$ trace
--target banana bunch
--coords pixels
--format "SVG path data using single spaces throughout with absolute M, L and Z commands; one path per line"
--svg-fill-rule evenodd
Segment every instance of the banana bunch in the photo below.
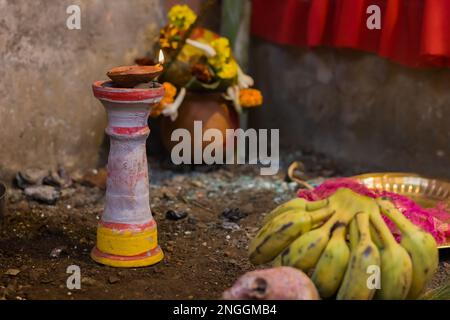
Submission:
M 292 266 L 310 274 L 322 298 L 336 297 L 338 299 L 416 299 L 420 294 L 437 269 L 438 261 L 438 252 L 436 243 L 433 237 L 412 223 L 387 199 L 374 199 L 358 194 L 347 188 L 341 188 L 328 198 L 320 201 L 309 201 L 299 198 L 291 200 L 277 207 L 264 218 L 263 225 L 249 246 L 249 254 L 251 262 L 256 265 L 270 262 L 277 266 Z M 382 218 L 383 213 L 397 226 L 402 236 L 401 243 L 397 242 Z

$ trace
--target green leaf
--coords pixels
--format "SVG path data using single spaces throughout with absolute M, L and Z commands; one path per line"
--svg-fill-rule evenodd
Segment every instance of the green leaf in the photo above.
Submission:
M 427 292 L 420 297 L 419 296 L 419 300 L 450 300 L 450 280 L 446 280 L 448 281 L 439 287 L 431 290 Z
M 222 36 L 226 37 L 230 40 L 231 47 L 235 47 L 234 46 L 237 36 L 244 7 L 244 1 L 240 0 L 222 0 L 222 17 L 221 32 Z

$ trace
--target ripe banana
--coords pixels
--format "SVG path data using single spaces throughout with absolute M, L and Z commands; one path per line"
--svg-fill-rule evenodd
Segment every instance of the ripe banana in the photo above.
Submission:
M 397 242 L 381 216 L 378 207 L 370 212 L 371 230 L 371 234 L 378 238 L 375 242 L 380 251 L 380 256 L 381 264 L 380 268 L 381 278 L 381 288 L 375 292 L 375 299 L 390 300 L 401 300 L 405 299 L 409 291 L 411 284 L 413 271 L 412 268 L 412 263 L 407 251 Z
M 360 195 L 349 189 L 338 189 L 330 198 L 330 203 L 328 207 L 333 210 L 334 214 L 320 227 L 304 234 L 290 244 L 291 245 L 283 251 L 278 259 L 277 263 L 298 268 L 306 272 L 315 266 L 329 240 L 332 230 L 341 225 L 346 226 L 360 209 L 365 207 L 369 198 Z
M 333 296 L 337 291 L 342 281 L 347 267 L 350 255 L 350 250 L 346 242 L 346 226 L 342 224 L 336 227 L 333 232 L 331 237 L 315 268 L 314 272 L 311 278 L 319 292 L 321 297 L 326 298 Z
M 369 280 L 368 267 L 380 265 L 380 256 L 377 248 L 371 239 L 369 225 L 369 216 L 367 212 L 357 213 L 356 217 L 355 217 L 358 229 L 358 241 L 351 253 L 350 260 L 346 270 L 342 284 L 337 294 L 337 300 L 371 300 L 375 292 L 375 288 L 369 287 L 368 278 Z
M 270 212 L 268 215 L 264 217 L 262 224 L 264 225 L 274 218 L 288 211 L 294 210 L 298 212 L 309 212 L 317 210 L 323 208 L 328 205 L 329 201 L 328 199 L 321 200 L 317 201 L 308 201 L 302 198 L 295 198 L 280 205 Z
M 372 240 L 379 249 L 382 248 L 383 248 L 384 245 L 379 234 L 379 231 L 374 227 L 372 223 L 370 223 L 370 232 L 371 238 Z
M 282 265 L 295 267 L 305 272 L 306 272 L 315 266 L 329 240 L 330 232 L 335 224 L 337 223 L 337 214 L 335 214 L 321 227 L 308 232 L 304 234 L 297 239 L 280 254 L 278 263 Z
M 260 264 L 268 262 L 274 258 L 293 241 L 301 235 L 310 230 L 313 225 L 328 218 L 333 213 L 326 207 L 313 212 L 315 213 L 303 211 L 299 212 L 295 210 L 290 210 L 279 215 L 268 222 L 258 233 L 249 246 L 250 261 L 254 264 Z
M 401 245 L 408 253 L 411 258 L 412 264 L 412 280 L 409 292 L 406 299 L 416 299 L 421 293 L 430 279 L 431 279 L 438 266 L 438 252 L 436 242 L 432 235 L 424 231 L 410 221 L 387 199 L 376 199 L 382 213 L 386 215 L 397 227 L 400 231 L 402 236 Z
M 313 269 L 312 278 L 322 297 L 327 298 L 336 295 L 337 299 L 382 299 L 392 299 L 417 298 L 437 268 L 438 258 L 436 243 L 433 237 L 414 225 L 400 213 L 388 199 L 374 199 L 358 194 L 347 188 L 341 188 L 327 199 L 313 202 L 302 199 L 295 199 L 277 207 L 263 219 L 265 223 L 249 246 L 250 261 L 255 264 L 270 262 L 277 266 L 285 265 L 292 266 L 307 272 Z M 394 222 L 402 234 L 402 240 L 399 245 L 382 218 L 381 212 Z M 382 276 L 380 281 L 381 289 L 370 282 L 378 275 Z M 369 266 L 379 267 L 380 274 L 371 273 Z

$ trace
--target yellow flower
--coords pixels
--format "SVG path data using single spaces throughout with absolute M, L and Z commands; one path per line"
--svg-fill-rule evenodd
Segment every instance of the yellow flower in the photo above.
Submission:
M 260 106 L 263 102 L 263 97 L 260 91 L 256 89 L 241 89 L 240 91 L 239 98 L 241 106 L 245 108 L 248 108 Z
M 197 17 L 195 13 L 186 5 L 174 5 L 170 10 L 168 14 L 168 18 L 169 24 L 173 25 L 179 28 L 183 31 L 187 30 L 194 22 L 195 21 Z
M 231 52 L 229 40 L 228 39 L 224 37 L 221 37 L 216 39 L 211 42 L 211 45 L 215 50 L 217 54 L 217 56 L 225 58 L 229 58 L 231 56 Z
M 174 102 L 174 98 L 177 94 L 177 90 L 175 86 L 168 82 L 164 82 L 163 85 L 165 92 L 164 96 L 160 102 L 160 103 L 152 107 L 150 115 L 152 117 L 158 117 L 167 105 L 168 105 Z
M 236 62 L 233 58 L 231 54 L 231 50 L 229 40 L 223 37 L 221 37 L 214 40 L 210 43 L 211 47 L 215 49 L 216 55 L 208 59 L 209 64 L 213 67 L 218 77 L 224 79 L 229 79 L 233 78 L 237 75 L 237 71 L 238 67 Z
M 223 37 L 220 37 L 220 38 L 213 40 L 210 44 L 212 48 L 216 51 L 216 55 L 212 57 L 208 60 L 211 65 L 217 70 L 220 70 L 224 64 L 226 64 L 229 59 L 230 61 L 231 54 L 231 50 L 230 48 L 228 39 Z
M 237 74 L 237 64 L 235 60 L 230 60 L 229 62 L 222 65 L 219 71 L 217 71 L 217 74 L 219 78 L 226 79 L 230 79 L 234 78 Z

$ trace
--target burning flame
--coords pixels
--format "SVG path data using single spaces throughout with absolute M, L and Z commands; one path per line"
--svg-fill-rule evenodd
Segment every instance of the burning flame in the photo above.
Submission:
M 164 64 L 165 59 L 163 51 L 160 49 L 159 52 L 159 56 L 158 60 L 159 64 Z

